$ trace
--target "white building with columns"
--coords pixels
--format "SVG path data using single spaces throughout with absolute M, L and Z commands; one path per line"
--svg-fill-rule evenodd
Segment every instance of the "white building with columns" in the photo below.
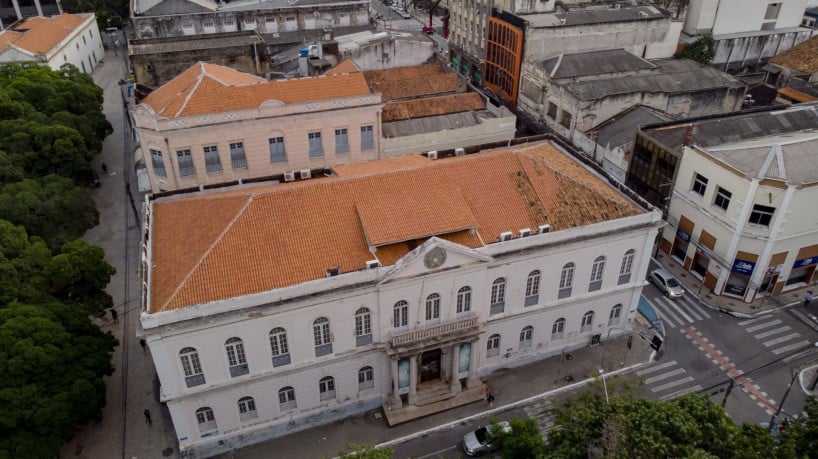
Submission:
M 193 457 L 208 456 L 371 410 L 382 409 L 389 425 L 482 399 L 482 376 L 597 342 L 631 328 L 662 213 L 630 200 L 548 141 L 524 146 L 438 160 L 412 156 L 334 167 L 334 175 L 307 181 L 168 196 L 149 201 L 143 240 L 143 301 L 140 321 L 161 383 L 160 399 L 168 405 L 182 451 Z

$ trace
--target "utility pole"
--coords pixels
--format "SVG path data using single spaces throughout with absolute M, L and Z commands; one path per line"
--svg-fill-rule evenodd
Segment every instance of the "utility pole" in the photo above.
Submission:
M 790 383 L 775 413 L 771 417 L 769 425 L 769 430 L 771 433 L 775 425 L 776 420 L 782 410 L 784 404 L 799 373 L 799 371 L 793 371 L 793 375 Z
M 726 403 L 729 395 L 734 386 L 735 382 L 735 380 L 731 378 L 730 383 L 725 392 L 725 394 L 721 404 L 723 408 L 726 406 Z

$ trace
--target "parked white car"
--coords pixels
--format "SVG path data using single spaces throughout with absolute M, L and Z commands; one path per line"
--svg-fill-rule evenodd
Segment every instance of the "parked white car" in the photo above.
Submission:
M 485 454 L 494 451 L 496 451 L 497 447 L 489 442 L 489 435 L 493 426 L 494 425 L 487 425 L 465 435 L 462 444 L 464 451 L 468 456 L 475 456 Z M 504 433 L 510 433 L 512 430 L 509 422 L 502 421 L 496 424 Z

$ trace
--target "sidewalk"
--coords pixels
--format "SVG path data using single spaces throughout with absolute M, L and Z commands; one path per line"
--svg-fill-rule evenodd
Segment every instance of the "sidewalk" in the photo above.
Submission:
M 566 354 L 564 359 L 560 355 L 519 367 L 498 370 L 484 379 L 491 387 L 495 395 L 493 407 L 481 401 L 389 428 L 379 410 L 296 433 L 219 456 L 218 458 L 267 459 L 274 450 L 276 457 L 296 457 L 325 458 L 334 457 L 351 443 L 385 446 L 390 446 L 424 436 L 434 431 L 447 430 L 472 418 L 487 418 L 494 413 L 499 414 L 541 398 L 549 398 L 568 391 L 580 390 L 582 386 L 594 380 L 600 366 L 604 365 L 606 377 L 629 372 L 648 363 L 652 355 L 648 342 L 637 338 L 633 340 L 632 349 L 627 349 L 627 336 L 621 336 L 593 347 L 584 347 Z M 637 330 L 647 326 L 635 325 Z M 310 445 L 307 455 L 305 445 Z
M 741 318 L 749 318 L 767 313 L 776 310 L 802 304 L 808 289 L 815 294 L 818 290 L 818 286 L 806 286 L 777 295 L 771 295 L 759 298 L 750 303 L 746 303 L 741 300 L 725 296 L 714 295 L 692 272 L 685 270 L 679 262 L 671 258 L 669 254 L 660 251 L 653 260 L 672 273 L 684 286 L 687 295 L 691 295 L 702 304 L 730 315 Z

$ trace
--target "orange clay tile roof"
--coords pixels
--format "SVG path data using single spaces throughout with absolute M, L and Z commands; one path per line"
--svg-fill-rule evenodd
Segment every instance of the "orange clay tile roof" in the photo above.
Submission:
M 413 247 L 434 235 L 474 248 L 497 241 L 500 233 L 549 223 L 555 231 L 638 214 L 644 212 L 554 146 L 546 142 L 454 158 L 420 162 L 399 171 L 326 178 L 210 194 L 174 196 L 153 201 L 151 236 L 151 313 L 268 291 L 326 277 L 326 269 L 339 266 L 341 273 L 365 269 L 365 262 L 373 258 L 368 237 L 386 245 L 376 248 L 375 255 L 384 266 L 393 264 Z M 410 244 L 397 240 L 405 237 L 418 237 Z
M 814 97 L 789 87 L 784 87 L 777 90 L 778 94 L 789 98 L 795 101 L 800 102 L 809 102 L 818 100 Z
M 770 62 L 777 65 L 793 69 L 809 74 L 813 74 L 818 72 L 818 36 L 815 36 L 773 57 Z
M 341 74 L 348 73 L 360 72 L 361 70 L 352 60 L 347 58 L 343 60 L 338 64 L 334 67 L 326 72 L 325 71 L 325 75 L 331 76 L 332 75 L 337 75 Z
M 18 24 L 11 30 L 0 32 L 0 50 L 11 44 L 34 55 L 47 54 L 78 27 L 91 16 L 87 14 L 74 14 L 64 13 L 54 17 L 34 17 L 28 18 Z
M 346 165 L 337 165 L 332 168 L 336 175 L 340 177 L 352 177 L 377 174 L 418 167 L 429 163 L 430 161 L 426 156 L 418 155 L 404 155 L 375 161 L 371 161 Z
M 267 101 L 275 100 L 287 104 L 344 98 L 371 94 L 361 73 L 272 81 L 222 66 L 199 62 L 147 96 L 142 102 L 161 117 L 172 118 L 218 113 L 258 107 Z
M 473 92 L 409 100 L 397 101 L 387 103 L 384 107 L 382 115 L 382 121 L 387 122 L 448 114 L 474 110 L 481 110 L 485 108 L 484 99 L 478 94 Z
M 454 73 L 445 73 L 442 67 L 438 64 L 426 64 L 418 66 L 394 68 L 395 69 L 364 71 L 366 81 L 373 93 L 382 93 L 382 98 L 385 102 L 389 100 L 432 95 L 438 95 L 453 92 L 463 86 L 459 76 Z

